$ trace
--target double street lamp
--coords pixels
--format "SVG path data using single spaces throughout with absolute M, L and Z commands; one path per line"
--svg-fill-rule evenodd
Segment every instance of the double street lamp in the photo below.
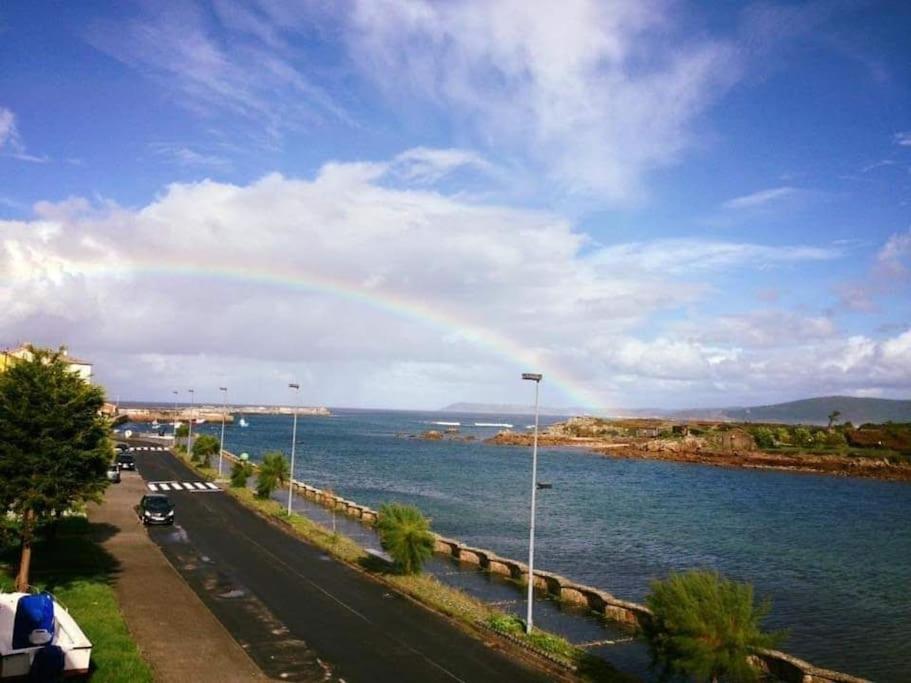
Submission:
M 293 487 L 296 439 L 298 408 L 300 397 L 299 391 L 300 387 L 298 383 L 289 383 L 288 387 L 296 392 L 296 396 L 293 409 L 293 422 L 290 467 L 290 480 L 288 483 L 288 491 L 287 512 L 290 517 L 292 510 Z
M 193 410 L 195 406 L 195 390 L 191 388 L 187 390 L 190 395 L 190 409 L 188 417 L 188 427 L 187 450 L 187 456 L 191 455 L 192 441 Z
M 223 394 L 223 407 L 222 420 L 220 444 L 218 467 L 218 478 L 222 479 L 222 465 L 224 453 L 225 424 L 226 420 L 226 411 L 227 387 L 219 387 L 219 389 Z
M 531 633 L 533 624 L 534 561 L 535 517 L 537 482 L 537 455 L 539 414 L 539 388 L 543 375 L 539 373 L 522 373 L 522 379 L 535 382 L 535 412 L 532 469 L 530 527 L 528 571 L 527 606 L 526 633 Z

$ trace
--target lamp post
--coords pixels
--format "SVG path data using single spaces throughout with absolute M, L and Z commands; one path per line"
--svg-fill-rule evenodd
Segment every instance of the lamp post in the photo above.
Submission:
M 193 411 L 195 404 L 195 390 L 191 388 L 188 391 L 190 395 L 190 409 L 188 417 L 188 427 L 187 450 L 187 455 L 191 457 L 192 437 Z
M 219 387 L 219 389 L 223 394 L 223 408 L 221 432 L 220 446 L 218 468 L 218 479 L 222 479 L 222 466 L 224 451 L 225 421 L 226 423 L 226 409 L 227 387 Z
M 173 389 L 172 393 L 174 396 L 174 420 L 173 424 L 174 432 L 174 447 L 176 448 L 177 431 L 178 415 L 178 410 L 177 406 L 178 402 L 178 391 Z
M 290 480 L 288 484 L 289 489 L 288 494 L 287 510 L 289 517 L 292 509 L 293 486 L 295 457 L 296 437 L 297 420 L 299 399 L 299 392 L 300 386 L 296 383 L 289 383 L 288 387 L 296 391 L 296 398 L 293 409 L 293 422 L 291 450 L 290 469 Z
M 539 373 L 522 373 L 522 379 L 535 382 L 535 412 L 532 469 L 529 549 L 528 572 L 526 632 L 531 634 L 533 623 L 534 561 L 535 519 L 536 494 L 537 486 L 537 459 L 538 429 L 539 419 L 538 414 L 540 382 L 543 376 Z

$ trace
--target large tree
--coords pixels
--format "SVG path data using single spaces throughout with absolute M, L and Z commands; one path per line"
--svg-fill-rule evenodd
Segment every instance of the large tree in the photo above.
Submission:
M 16 581 L 17 590 L 27 590 L 33 539 L 37 528 L 43 523 L 75 505 L 98 498 L 107 484 L 105 472 L 113 454 L 108 440 L 109 424 L 100 412 L 104 402 L 104 390 L 89 383 L 70 370 L 64 349 L 55 350 L 29 347 L 31 357 L 15 360 L 0 376 L 0 510 L 12 512 L 18 521 L 17 531 L 21 547 L 20 566 Z

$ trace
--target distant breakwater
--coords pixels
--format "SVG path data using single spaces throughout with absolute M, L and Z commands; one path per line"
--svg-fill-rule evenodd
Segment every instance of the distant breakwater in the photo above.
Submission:
M 607 591 L 575 582 L 556 573 L 535 569 L 533 576 L 535 589 L 570 604 L 586 608 L 597 616 L 639 630 L 651 617 L 651 612 L 645 605 L 620 599 Z M 763 650 L 755 653 L 755 665 L 786 683 L 870 683 L 867 680 L 844 673 L 817 667 L 806 661 L 777 650 Z M 492 551 L 467 545 L 457 540 L 435 534 L 435 553 L 448 557 L 457 562 L 474 566 L 514 582 L 516 586 L 527 585 L 529 572 L 526 564 L 509 558 L 501 557 Z M 324 507 L 340 512 L 371 527 L 377 522 L 378 511 L 293 478 L 290 484 L 298 493 Z M 226 451 L 225 455 L 229 460 L 238 461 L 238 457 Z

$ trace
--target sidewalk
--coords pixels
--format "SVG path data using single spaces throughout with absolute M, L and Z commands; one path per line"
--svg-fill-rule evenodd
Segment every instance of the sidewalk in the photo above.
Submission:
M 119 531 L 101 543 L 120 563 L 115 588 L 127 625 L 144 655 L 154 669 L 156 680 L 164 682 L 193 681 L 197 683 L 266 680 L 250 658 L 173 568 L 137 520 L 133 508 L 145 492 L 144 482 L 138 474 L 124 471 L 122 483 L 109 486 L 102 505 L 89 505 L 89 521 L 113 525 Z

